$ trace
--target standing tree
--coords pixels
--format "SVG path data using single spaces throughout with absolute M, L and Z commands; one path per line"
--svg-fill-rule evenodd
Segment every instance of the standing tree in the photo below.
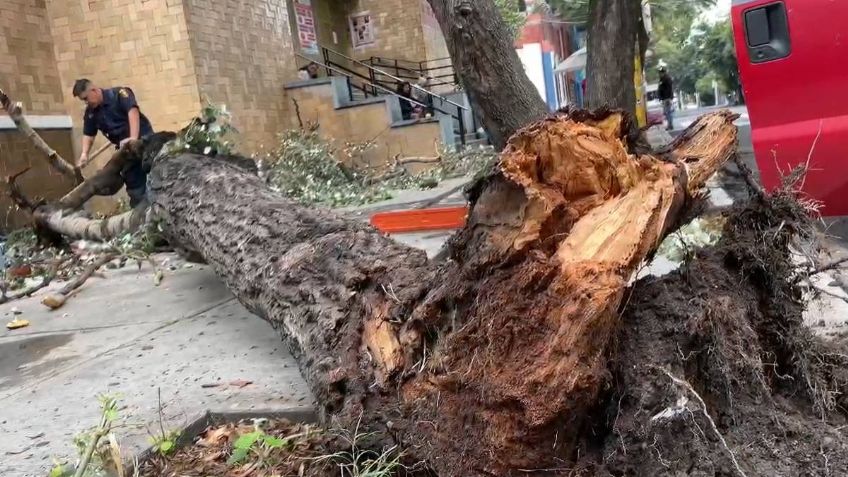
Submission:
M 598 108 L 606 105 L 627 111 L 631 114 L 635 113 L 636 100 L 634 79 L 637 44 L 641 22 L 641 2 L 637 0 L 592 0 L 590 7 L 587 46 L 587 99 L 589 108 Z
M 499 150 L 505 146 L 509 137 L 521 127 L 544 116 L 548 111 L 546 105 L 525 73 L 520 60 L 514 48 L 514 34 L 503 20 L 499 9 L 493 0 L 428 0 L 442 30 L 456 71 L 474 109 L 481 113 L 483 123 L 494 146 Z
M 587 100 L 590 107 L 610 106 L 634 113 L 635 109 L 635 60 L 638 53 L 644 65 L 645 55 L 649 42 L 642 15 L 642 0 L 555 0 L 551 3 L 568 19 L 587 19 Z M 687 36 L 695 12 L 704 7 L 715 4 L 715 0 L 694 0 L 683 2 L 675 0 L 656 0 L 650 2 L 655 30 L 663 37 L 663 32 L 676 31 L 673 26 L 688 22 L 686 29 Z

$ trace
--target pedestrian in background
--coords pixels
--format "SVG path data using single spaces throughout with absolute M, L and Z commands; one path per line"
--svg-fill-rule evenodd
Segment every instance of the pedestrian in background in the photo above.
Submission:
M 674 107 L 673 100 L 674 96 L 673 83 L 672 79 L 667 70 L 666 67 L 661 65 L 659 68 L 660 78 L 658 89 L 658 96 L 663 106 L 663 110 L 667 123 L 667 127 L 666 129 L 670 131 L 674 129 L 673 120 L 674 122 Z

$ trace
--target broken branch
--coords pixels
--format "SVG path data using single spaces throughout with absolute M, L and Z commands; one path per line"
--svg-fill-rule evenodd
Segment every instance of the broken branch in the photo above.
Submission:
M 82 286 L 98 269 L 116 257 L 115 253 L 109 253 L 99 256 L 95 261 L 88 265 L 82 273 L 73 280 L 67 284 L 59 291 L 53 294 L 48 295 L 42 300 L 42 304 L 54 310 L 62 306 L 75 290 Z
M 81 170 L 70 163 L 60 156 L 58 152 L 51 148 L 31 126 L 23 115 L 23 107 L 21 102 L 14 103 L 6 93 L 0 89 L 0 103 L 13 121 L 20 132 L 30 139 L 30 140 L 37 149 L 45 154 L 50 165 L 58 172 L 74 179 L 76 183 L 81 183 L 84 179 L 82 175 Z

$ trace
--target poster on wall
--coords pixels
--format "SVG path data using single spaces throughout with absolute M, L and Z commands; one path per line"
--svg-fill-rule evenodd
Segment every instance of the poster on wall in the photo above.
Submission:
M 306 54 L 318 54 L 318 46 L 313 9 L 311 4 L 311 0 L 295 0 L 294 6 L 297 25 L 299 43 L 302 51 Z

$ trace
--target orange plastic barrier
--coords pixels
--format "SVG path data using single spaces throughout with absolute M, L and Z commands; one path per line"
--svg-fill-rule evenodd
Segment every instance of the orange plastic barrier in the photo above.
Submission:
M 372 226 L 385 233 L 398 233 L 436 230 L 455 229 L 464 226 L 468 210 L 467 206 L 413 210 L 403 210 L 377 213 L 371 216 L 370 221 Z

